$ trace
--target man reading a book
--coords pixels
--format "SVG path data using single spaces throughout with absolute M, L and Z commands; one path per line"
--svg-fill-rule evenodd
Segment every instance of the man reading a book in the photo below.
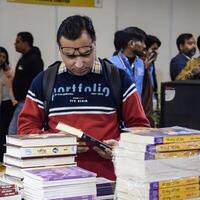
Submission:
M 18 134 L 29 134 L 53 132 L 59 132 L 55 128 L 59 121 L 82 130 L 93 137 L 112 145 L 114 141 L 120 139 L 119 119 L 119 115 L 111 87 L 105 73 L 106 60 L 98 59 L 96 55 L 96 37 L 94 28 L 91 19 L 86 16 L 75 15 L 67 18 L 61 23 L 57 33 L 57 41 L 62 59 L 60 63 L 52 92 L 51 101 L 48 117 L 48 131 L 44 131 L 44 98 L 42 84 L 43 77 L 45 72 L 39 74 L 32 83 L 26 98 L 25 104 L 19 118 L 18 130 Z M 119 72 L 122 85 L 121 92 L 121 111 L 124 123 L 126 127 L 149 127 L 149 122 L 144 113 L 135 85 L 124 70 L 119 69 Z M 107 150 L 104 151 L 80 140 L 80 144 L 78 147 L 77 164 L 81 167 L 97 173 L 97 175 L 114 180 L 115 178 L 114 170 L 111 158 L 111 151 Z

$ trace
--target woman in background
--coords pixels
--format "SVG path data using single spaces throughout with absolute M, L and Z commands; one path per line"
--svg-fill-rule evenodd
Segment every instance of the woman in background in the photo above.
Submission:
M 4 145 L 6 141 L 6 136 L 10 122 L 14 110 L 14 106 L 18 103 L 17 102 L 14 97 L 12 89 L 13 71 L 9 65 L 9 60 L 8 53 L 6 49 L 2 47 L 0 47 L 0 163 L 3 159 L 3 153 L 5 152 L 5 148 Z

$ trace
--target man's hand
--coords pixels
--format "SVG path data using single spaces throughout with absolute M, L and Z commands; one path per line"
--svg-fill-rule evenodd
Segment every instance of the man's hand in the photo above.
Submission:
M 89 149 L 89 148 L 86 144 L 86 143 L 82 141 L 78 141 L 77 152 L 78 153 L 84 153 L 88 151 Z
M 112 149 L 111 151 L 109 148 L 104 149 L 106 150 L 101 150 L 100 148 L 96 147 L 93 148 L 100 156 L 106 159 L 107 159 L 111 160 L 112 158 L 112 154 L 113 150 L 117 145 L 118 147 L 118 141 L 114 140 L 115 139 L 112 139 L 108 140 L 104 140 L 103 142 L 109 145 Z
M 187 78 L 190 79 L 200 79 L 200 66 L 199 65 L 195 67 L 188 73 Z
M 148 69 L 151 64 L 157 59 L 157 52 L 154 51 L 150 53 L 147 53 L 147 56 L 145 60 L 144 59 L 145 68 Z
M 194 75 L 200 74 L 200 66 L 196 66 L 196 67 L 192 69 L 191 73 Z

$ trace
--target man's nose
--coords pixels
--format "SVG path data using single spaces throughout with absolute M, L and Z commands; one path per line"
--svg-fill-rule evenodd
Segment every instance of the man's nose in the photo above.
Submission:
M 75 65 L 77 68 L 81 68 L 83 65 L 83 58 L 79 56 L 78 56 L 75 61 Z
M 146 44 L 144 43 L 142 43 L 142 48 L 145 49 L 146 49 Z

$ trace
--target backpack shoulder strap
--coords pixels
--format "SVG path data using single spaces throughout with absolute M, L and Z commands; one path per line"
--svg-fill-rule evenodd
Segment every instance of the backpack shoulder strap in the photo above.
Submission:
M 56 78 L 57 72 L 58 74 L 58 69 L 61 63 L 61 61 L 57 61 L 48 67 L 44 72 L 43 80 L 42 85 L 43 89 L 44 107 L 44 115 L 45 113 L 44 120 L 44 130 L 49 130 L 48 122 L 49 120 L 48 118 L 49 110 L 51 102 L 51 98 L 54 85 Z
M 117 109 L 117 110 L 120 120 L 122 120 L 122 86 L 120 74 L 119 69 L 112 63 L 107 59 L 103 59 L 102 62 L 103 64 L 104 62 L 106 77 L 108 82 L 111 88 L 111 93 L 115 102 Z

